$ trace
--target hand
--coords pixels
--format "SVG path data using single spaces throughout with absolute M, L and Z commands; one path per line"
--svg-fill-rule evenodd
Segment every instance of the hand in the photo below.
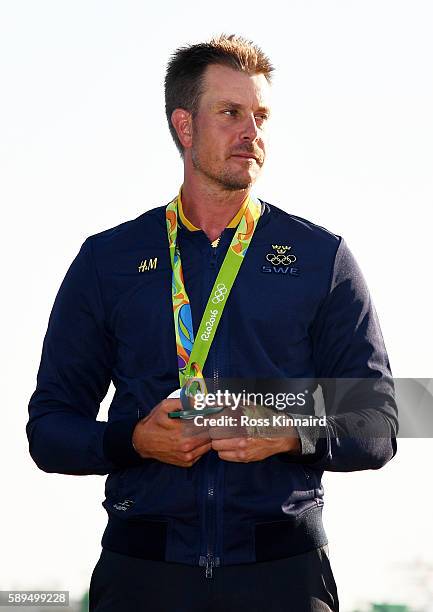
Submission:
M 182 409 L 180 399 L 165 399 L 156 406 L 147 417 L 139 421 L 135 427 L 132 438 L 132 442 L 135 449 L 143 458 L 153 458 L 162 462 L 183 467 L 191 467 L 200 457 L 211 449 L 211 442 L 207 432 L 192 436 L 186 434 L 184 424 L 180 419 L 170 419 L 167 413 Z
M 280 437 L 276 438 L 254 437 L 229 438 L 217 439 L 212 439 L 212 448 L 217 451 L 220 458 L 224 460 L 244 463 L 261 460 L 278 453 L 285 452 L 289 452 L 295 454 L 299 454 L 301 450 L 300 442 L 299 438 L 294 435 L 293 437 Z

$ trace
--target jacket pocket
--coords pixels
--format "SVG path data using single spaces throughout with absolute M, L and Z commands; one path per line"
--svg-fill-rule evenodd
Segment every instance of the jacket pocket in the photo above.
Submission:
M 323 498 L 324 494 L 324 489 L 315 471 L 310 469 L 306 466 L 299 464 L 299 467 L 302 472 L 306 488 L 294 490 L 286 499 L 282 505 L 282 511 L 289 516 L 296 519 L 312 508 L 322 507 L 324 504 Z

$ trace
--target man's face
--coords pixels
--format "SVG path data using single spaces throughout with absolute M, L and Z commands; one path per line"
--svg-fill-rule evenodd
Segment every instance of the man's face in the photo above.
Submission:
M 256 179 L 265 160 L 265 134 L 269 116 L 270 86 L 263 74 L 251 76 L 222 65 L 209 65 L 204 76 L 203 92 L 200 99 L 198 111 L 193 121 L 193 133 L 191 149 L 191 158 L 194 168 L 225 189 L 232 191 L 249 188 Z

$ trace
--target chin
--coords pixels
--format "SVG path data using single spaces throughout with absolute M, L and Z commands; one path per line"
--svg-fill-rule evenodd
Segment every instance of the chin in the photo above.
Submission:
M 254 181 L 252 178 L 245 179 L 241 179 L 237 178 L 238 179 L 228 179 L 230 180 L 225 179 L 221 181 L 221 185 L 229 191 L 245 190 L 251 187 Z
M 230 173 L 226 173 L 219 177 L 220 179 L 220 184 L 224 186 L 228 190 L 233 191 L 238 190 L 242 190 L 250 188 L 256 180 L 257 176 L 252 176 L 248 173 L 242 175 Z

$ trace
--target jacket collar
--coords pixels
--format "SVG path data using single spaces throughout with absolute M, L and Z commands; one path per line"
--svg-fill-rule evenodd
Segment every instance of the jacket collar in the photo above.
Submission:
M 182 188 L 180 188 L 178 198 L 178 211 L 180 220 L 183 226 L 190 231 L 200 231 L 200 228 L 197 227 L 188 220 L 183 210 L 182 198 L 181 196 Z M 240 208 L 236 214 L 227 226 L 227 228 L 236 228 L 240 221 L 247 205 L 248 194 L 243 201 Z

